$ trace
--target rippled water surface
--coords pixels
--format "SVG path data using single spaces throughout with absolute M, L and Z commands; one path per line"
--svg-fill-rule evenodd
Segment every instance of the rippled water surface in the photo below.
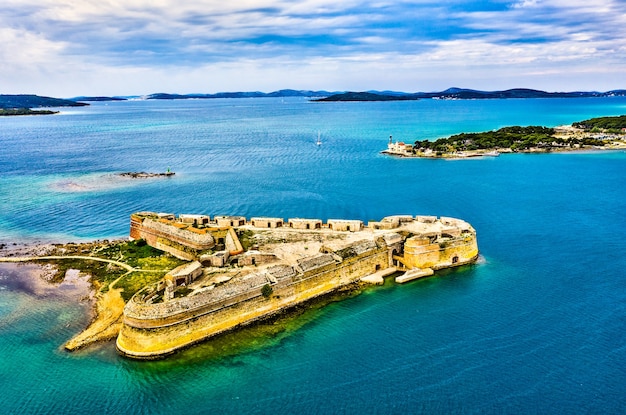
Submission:
M 87 302 L 70 288 L 51 289 L 38 283 L 36 266 L 0 266 L 0 371 L 3 411 L 10 413 L 209 413 L 621 413 L 625 405 L 626 244 L 626 154 L 622 152 L 567 153 L 542 155 L 503 155 L 497 158 L 454 161 L 389 158 L 379 154 L 390 137 L 409 142 L 461 132 L 490 130 L 508 125 L 561 125 L 596 116 L 626 114 L 626 99 L 585 99 L 397 102 L 387 103 L 312 103 L 304 99 L 265 99 L 94 103 L 91 107 L 63 110 L 60 115 L 0 118 L 0 243 L 126 237 L 130 212 L 139 210 L 255 216 L 378 219 L 389 214 L 433 214 L 464 218 L 477 229 L 482 258 L 479 264 L 401 286 L 390 283 L 274 324 L 269 324 L 193 348 L 161 362 L 133 362 L 118 357 L 111 345 L 67 355 L 59 346 L 88 323 Z M 125 179 L 116 174 L 127 171 L 165 171 L 169 166 L 177 175 L 167 179 Z M 314 145 L 319 132 L 323 145 Z

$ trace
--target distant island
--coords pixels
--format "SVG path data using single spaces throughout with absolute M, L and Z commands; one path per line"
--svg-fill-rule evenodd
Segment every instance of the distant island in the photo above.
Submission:
M 268 93 L 256 91 L 250 92 L 223 92 L 212 94 L 204 94 L 200 93 L 186 94 L 155 93 L 141 97 L 141 99 L 150 100 L 208 99 L 223 98 L 255 98 L 278 97 L 307 97 L 316 102 L 361 101 L 410 101 L 422 99 L 487 99 L 526 98 L 576 98 L 626 96 L 626 90 L 615 90 L 604 92 L 549 92 L 538 90 L 518 88 L 500 91 L 485 91 L 457 88 L 450 88 L 439 92 L 421 92 L 411 93 L 395 91 L 366 91 L 360 92 L 344 91 L 338 92 L 285 89 Z
M 143 99 L 152 100 L 168 100 L 191 99 L 205 99 L 228 98 L 254 98 L 277 97 L 327 97 L 325 96 L 336 94 L 337 92 L 302 90 L 285 89 L 268 93 L 256 91 L 250 92 L 221 92 L 213 94 L 203 94 L 199 93 L 189 94 L 185 94 L 155 93 L 142 97 Z
M 583 149 L 626 149 L 626 115 L 614 117 L 600 117 L 574 123 L 570 126 L 564 126 L 553 128 L 538 126 L 529 126 L 525 127 L 517 126 L 505 127 L 497 130 L 478 133 L 464 133 L 453 135 L 447 138 L 441 138 L 434 141 L 426 140 L 418 140 L 411 144 L 395 141 L 390 137 L 387 149 L 382 153 L 402 157 L 457 158 L 496 156 L 502 153 L 523 152 L 540 152 L 567 151 Z
M 0 109 L 9 109 L 13 110 L 22 109 L 40 108 L 45 107 L 75 107 L 86 106 L 90 104 L 64 99 L 33 95 L 14 95 L 0 94 Z M 26 114 L 14 114 L 17 115 L 28 115 Z
M 284 89 L 267 93 L 258 91 L 242 92 L 194 93 L 189 94 L 159 93 L 137 96 L 79 96 L 69 99 L 65 99 L 34 95 L 0 95 L 0 109 L 28 109 L 46 107 L 86 106 L 90 102 L 124 101 L 131 100 L 178 100 L 232 98 L 276 98 L 297 97 L 308 98 L 313 102 L 333 102 L 352 101 L 356 102 L 393 101 L 411 101 L 425 99 L 460 100 L 465 99 L 507 99 L 546 98 L 581 98 L 604 97 L 626 97 L 626 89 L 622 89 L 603 92 L 590 91 L 566 92 L 549 92 L 531 89 L 517 88 L 499 91 L 484 91 L 454 87 L 438 92 L 419 92 L 411 93 L 395 91 L 378 91 L 374 90 L 358 92 L 346 91 L 304 90 Z M 27 115 L 26 113 L 6 114 L 7 115 Z M 41 113 L 30 112 L 29 115 Z
M 165 177 L 170 177 L 176 174 L 168 168 L 166 172 L 159 173 L 149 172 L 125 172 L 117 174 L 122 177 L 130 178 L 135 179 L 152 178 Z
M 59 111 L 43 110 L 33 110 L 29 108 L 18 108 L 16 109 L 0 109 L 0 116 L 9 116 L 32 115 L 46 115 L 57 114 Z
M 71 101 L 82 102 L 98 102 L 119 101 L 126 101 L 129 99 L 127 98 L 123 97 L 119 97 L 97 96 L 78 96 L 80 97 L 75 97 L 70 99 Z
M 276 97 L 303 97 L 314 98 L 310 101 L 319 102 L 359 101 L 409 101 L 423 99 L 500 99 L 515 98 L 519 99 L 528 98 L 578 98 L 601 97 L 626 96 L 626 90 L 615 90 L 604 92 L 589 91 L 567 92 L 548 92 L 539 90 L 519 88 L 497 91 L 486 91 L 458 88 L 451 88 L 438 92 L 421 92 L 411 93 L 395 91 L 365 91 L 361 92 L 345 91 L 338 92 L 285 89 L 268 93 L 256 91 L 252 92 L 223 92 L 212 94 L 183 94 L 155 93 L 141 97 L 141 99 L 152 100 L 206 99 L 225 98 L 253 98 Z
M 427 92 L 407 93 L 390 91 L 380 92 L 375 91 L 361 92 L 345 92 L 318 99 L 312 100 L 318 102 L 359 101 L 401 101 L 425 99 L 447 99 L 451 100 L 470 99 L 508 99 L 515 98 L 519 99 L 526 98 L 573 98 L 596 97 L 626 96 L 626 90 L 616 90 L 605 92 L 549 92 L 531 89 L 518 88 L 500 91 L 482 91 L 469 89 L 455 88 L 451 88 L 440 92 Z
M 318 102 L 329 102 L 352 101 L 356 102 L 361 101 L 402 101 L 417 100 L 421 98 L 415 95 L 417 94 L 386 94 L 371 92 L 345 92 L 318 99 L 311 100 Z

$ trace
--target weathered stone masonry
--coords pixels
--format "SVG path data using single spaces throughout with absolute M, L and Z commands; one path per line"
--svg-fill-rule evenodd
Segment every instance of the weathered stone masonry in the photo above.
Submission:
M 380 274 L 387 275 L 395 271 L 408 271 L 400 282 L 432 274 L 432 270 L 457 266 L 475 261 L 478 254 L 475 231 L 468 223 L 458 219 L 427 216 L 392 216 L 371 224 L 365 229 L 360 221 L 330 220 L 328 224 L 316 219 L 283 221 L 279 218 L 254 218 L 249 223 L 242 217 L 221 216 L 212 221 L 209 216 L 187 215 L 175 219 L 171 215 L 142 212 L 131 216 L 131 238 L 144 238 L 149 244 L 158 248 L 165 245 L 174 255 L 212 265 L 203 272 L 199 262 L 190 263 L 170 272 L 161 282 L 144 288 L 131 299 L 125 308 L 123 326 L 117 339 L 117 348 L 121 353 L 134 358 L 158 358 L 218 334 L 269 316 L 317 297 Z M 256 228 L 269 232 L 290 232 L 279 237 L 293 236 L 295 241 L 304 238 L 305 243 L 285 242 L 294 245 L 292 259 L 279 257 L 273 252 L 251 251 L 244 253 L 235 231 L 244 229 L 254 234 Z M 320 240 L 324 241 L 317 252 L 308 252 L 308 244 Z M 265 297 L 261 288 L 271 286 L 271 295 Z M 178 295 L 178 289 L 187 287 L 188 294 Z M 228 222 L 238 226 L 225 227 Z M 235 250 L 225 250 L 226 244 Z

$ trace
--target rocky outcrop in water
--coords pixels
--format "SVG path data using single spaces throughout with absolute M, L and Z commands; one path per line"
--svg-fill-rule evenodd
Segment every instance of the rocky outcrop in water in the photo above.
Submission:
M 168 170 L 167 172 L 161 173 L 139 172 L 129 172 L 119 173 L 119 176 L 124 177 L 136 179 L 148 178 L 165 177 L 169 177 L 175 175 L 175 173 Z

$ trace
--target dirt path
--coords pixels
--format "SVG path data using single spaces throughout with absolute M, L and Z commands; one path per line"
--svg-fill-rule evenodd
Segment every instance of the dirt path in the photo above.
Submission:
M 95 261 L 104 262 L 116 265 L 125 269 L 130 272 L 138 270 L 129 265 L 118 261 L 88 256 L 69 255 L 67 256 L 39 256 L 17 257 L 0 257 L 0 262 L 28 262 L 40 260 L 74 259 L 91 260 Z

